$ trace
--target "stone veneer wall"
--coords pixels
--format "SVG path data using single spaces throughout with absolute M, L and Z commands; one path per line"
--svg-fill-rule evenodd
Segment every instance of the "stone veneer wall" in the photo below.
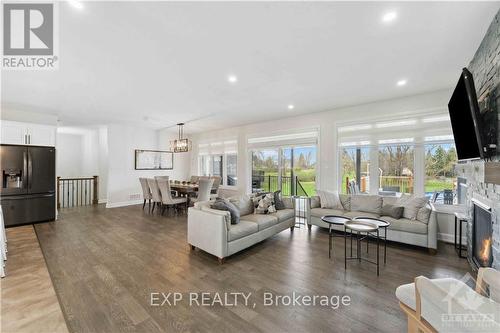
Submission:
M 496 111 L 499 115 L 500 120 L 500 104 L 499 100 L 500 80 L 500 10 L 493 20 L 480 46 L 468 67 L 474 78 L 478 99 L 489 91 L 497 91 Z M 494 255 L 493 267 L 500 270 L 500 185 L 482 183 L 479 178 L 477 164 L 483 162 L 469 162 L 457 166 L 458 175 L 467 178 L 468 189 L 467 198 L 467 213 L 470 218 L 472 215 L 472 207 L 471 198 L 475 198 L 489 205 L 492 209 L 493 237 L 493 257 Z M 472 251 L 472 244 L 471 235 L 472 223 L 469 223 L 467 229 L 468 254 L 470 262 Z M 500 147 L 497 155 L 492 159 L 500 162 Z M 498 136 L 498 148 L 500 145 L 500 126 L 498 126 L 499 131 Z

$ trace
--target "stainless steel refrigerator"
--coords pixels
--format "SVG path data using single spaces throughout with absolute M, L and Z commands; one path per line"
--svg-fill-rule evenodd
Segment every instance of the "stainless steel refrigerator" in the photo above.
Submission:
M 0 167 L 2 174 L 2 185 L 0 191 L 0 200 L 4 216 L 5 226 L 13 226 L 54 220 L 56 211 L 55 200 L 56 196 L 55 191 L 55 184 L 56 180 L 55 171 L 55 147 L 48 147 L 13 145 L 0 145 Z

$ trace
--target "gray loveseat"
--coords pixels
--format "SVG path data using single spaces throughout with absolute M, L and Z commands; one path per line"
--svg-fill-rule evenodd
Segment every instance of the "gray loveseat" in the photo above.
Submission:
M 437 245 L 437 226 L 436 213 L 428 203 L 425 209 L 430 210 L 430 214 L 421 214 L 424 216 L 413 219 L 403 218 L 397 219 L 381 215 L 382 206 L 386 204 L 392 205 L 396 203 L 397 198 L 393 197 L 383 197 L 375 195 L 356 195 L 356 200 L 350 195 L 344 195 L 340 194 L 341 207 L 329 208 L 321 208 L 321 202 L 319 196 L 312 197 L 310 207 L 308 210 L 308 226 L 310 230 L 312 225 L 328 228 L 330 226 L 321 220 L 321 217 L 327 215 L 338 215 L 351 218 L 364 216 L 365 217 L 376 217 L 391 223 L 388 229 L 387 239 L 391 241 L 399 242 L 418 246 L 428 248 L 430 253 L 436 253 Z M 334 225 L 333 229 L 343 231 L 343 227 Z M 357 205 L 351 205 L 355 201 Z
M 237 224 L 231 224 L 230 213 L 227 211 L 215 210 L 210 207 L 212 202 L 208 201 L 195 203 L 194 207 L 188 208 L 188 242 L 192 249 L 198 248 L 219 258 L 219 260 L 222 264 L 224 258 L 229 256 L 266 239 L 288 228 L 292 230 L 295 224 L 295 218 L 294 201 L 290 198 L 283 198 L 286 208 L 269 214 L 253 214 L 254 209 L 253 202 L 249 196 L 240 196 L 242 197 L 228 198 L 240 209 L 240 222 Z

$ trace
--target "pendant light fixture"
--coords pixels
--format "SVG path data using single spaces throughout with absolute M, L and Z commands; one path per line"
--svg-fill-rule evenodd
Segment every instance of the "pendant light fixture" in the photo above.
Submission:
M 177 124 L 178 128 L 178 139 L 171 141 L 171 149 L 174 153 L 187 152 L 191 149 L 192 145 L 191 141 L 187 138 L 184 138 L 184 131 L 183 133 L 184 127 L 184 123 L 179 123 Z

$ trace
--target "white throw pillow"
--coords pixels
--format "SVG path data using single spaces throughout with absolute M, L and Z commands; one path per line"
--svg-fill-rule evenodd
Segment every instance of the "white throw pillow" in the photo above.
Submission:
M 336 209 L 344 210 L 338 194 L 337 192 L 318 190 L 317 189 L 318 196 L 319 194 L 321 204 L 321 208 Z

